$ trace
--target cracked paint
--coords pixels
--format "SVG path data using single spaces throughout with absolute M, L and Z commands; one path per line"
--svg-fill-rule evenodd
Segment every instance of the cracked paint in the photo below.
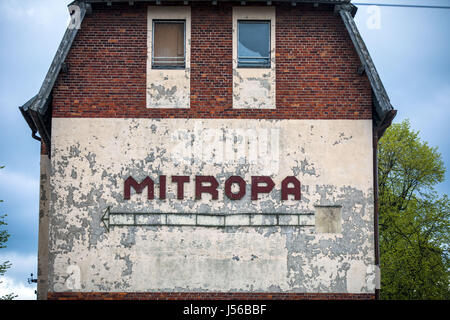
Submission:
M 321 120 L 155 119 L 68 119 L 54 118 L 52 124 L 51 191 L 49 233 L 49 291 L 183 291 L 210 292 L 214 291 L 249 292 L 332 292 L 373 293 L 374 289 L 367 280 L 372 275 L 369 271 L 374 262 L 373 223 L 373 193 L 372 124 L 370 120 Z M 304 226 L 234 227 L 164 226 L 140 226 L 112 227 L 108 233 L 100 220 L 107 206 L 121 212 L 214 213 L 235 214 L 244 213 L 281 214 L 306 213 L 313 214 L 317 205 L 340 206 L 342 210 L 342 229 L 340 233 L 316 233 L 314 227 Z M 260 200 L 251 202 L 249 184 L 246 197 L 237 201 L 229 200 L 220 187 L 218 200 L 212 201 L 208 195 L 196 201 L 194 175 L 213 175 L 223 187 L 226 177 L 239 175 L 249 182 L 252 175 L 263 173 L 272 177 L 276 185 L 272 193 L 260 195 Z M 157 179 L 159 175 L 189 175 L 192 182 L 185 185 L 185 201 L 177 200 L 175 184 L 167 182 L 167 199 L 147 200 L 146 194 L 131 194 L 131 200 L 124 200 L 123 181 L 131 175 L 138 181 L 149 175 L 155 182 L 155 194 L 159 194 Z M 281 179 L 294 175 L 300 180 L 302 196 L 300 201 L 292 199 L 281 201 Z M 79 289 L 69 287 L 67 270 L 75 267 L 80 269 Z M 260 155 L 271 155 L 272 150 L 277 152 L 278 165 L 270 167 Z M 248 139 L 248 130 L 255 132 L 255 141 Z M 342 136 L 352 138 L 334 145 Z M 229 141 L 225 138 L 228 132 L 233 132 Z M 269 137 L 271 132 L 277 132 L 272 141 Z M 187 151 L 180 156 L 180 145 Z M 220 149 L 226 157 L 217 156 Z M 230 149 L 237 154 L 230 158 Z
M 147 108 L 190 108 L 190 51 L 191 23 L 191 10 L 189 6 L 180 7 L 150 6 L 148 8 L 147 46 L 148 50 L 147 71 Z M 153 69 L 151 60 L 153 47 L 153 19 L 180 20 L 185 20 L 185 34 L 186 38 L 185 43 L 185 69 Z

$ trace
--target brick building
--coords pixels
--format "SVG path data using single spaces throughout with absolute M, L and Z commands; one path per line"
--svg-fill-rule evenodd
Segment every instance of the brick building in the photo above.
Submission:
M 41 141 L 41 173 L 39 227 L 38 299 L 169 299 L 173 298 L 254 299 L 374 299 L 376 295 L 376 273 L 378 264 L 376 154 L 377 141 L 396 115 L 353 19 L 357 8 L 345 0 L 243 1 L 124 1 L 85 0 L 69 5 L 72 19 L 39 93 L 20 108 L 36 139 Z

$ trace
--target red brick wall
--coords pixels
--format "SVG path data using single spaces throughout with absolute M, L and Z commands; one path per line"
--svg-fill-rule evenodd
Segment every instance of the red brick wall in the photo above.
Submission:
M 375 300 L 375 294 L 359 294 L 337 293 L 225 293 L 221 292 L 211 293 L 190 293 L 152 292 L 90 292 L 86 293 L 80 292 L 48 292 L 48 300 Z
M 340 17 L 328 11 L 293 9 L 285 6 L 277 9 L 276 22 L 276 66 L 277 70 L 276 81 L 276 100 L 277 106 L 288 107 L 290 113 L 296 118 L 307 118 L 311 117 L 324 118 L 371 118 L 371 91 L 370 84 L 366 76 L 358 76 L 357 71 L 360 61 L 354 48 L 350 38 Z
M 125 117 L 145 108 L 146 73 L 147 47 L 146 39 L 147 31 L 147 20 L 145 6 L 122 6 L 114 5 L 110 7 L 93 5 L 93 13 L 86 16 L 83 22 L 66 60 L 69 69 L 67 73 L 60 73 L 53 90 L 53 117 Z
M 86 16 L 67 58 L 69 72 L 59 75 L 53 91 L 53 117 L 98 117 L 191 118 L 244 118 L 299 119 L 372 119 L 371 89 L 367 77 L 357 75 L 357 69 L 360 63 L 344 25 L 338 16 L 334 15 L 332 9 L 321 6 L 317 10 L 310 5 L 292 7 L 288 5 L 277 6 L 276 17 L 276 110 L 232 110 L 232 11 L 230 3 L 214 6 L 207 4 L 192 4 L 191 47 L 191 109 L 146 109 L 147 8 L 143 3 L 132 6 L 114 4 L 109 7 L 105 5 L 94 5 L 92 14 Z
M 205 5 L 197 7 L 193 6 L 191 10 L 191 84 L 191 112 L 186 112 L 184 116 L 193 117 L 234 117 L 240 113 L 232 110 L 232 104 L 232 27 L 232 8 L 230 4 L 215 6 Z

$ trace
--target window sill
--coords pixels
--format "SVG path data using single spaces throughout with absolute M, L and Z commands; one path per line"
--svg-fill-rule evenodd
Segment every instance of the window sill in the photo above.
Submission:
M 184 70 L 186 69 L 185 66 L 152 66 L 152 69 L 161 70 Z
M 271 69 L 271 66 L 269 65 L 256 65 L 252 66 L 248 65 L 237 65 L 237 68 L 242 69 Z

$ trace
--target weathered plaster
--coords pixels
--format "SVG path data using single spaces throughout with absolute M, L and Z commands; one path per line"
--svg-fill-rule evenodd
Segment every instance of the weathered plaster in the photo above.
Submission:
M 191 26 L 191 8 L 188 6 L 169 7 L 159 6 L 149 6 L 148 11 L 147 46 L 148 50 L 147 59 L 147 108 L 190 108 L 190 58 Z M 186 37 L 185 42 L 185 69 L 152 69 L 152 53 L 153 21 L 154 19 L 161 20 L 185 20 L 185 33 Z
M 315 206 L 315 229 L 316 233 L 342 233 L 342 211 L 341 213 L 342 208 L 339 206 Z
M 275 7 L 233 7 L 233 100 L 233 108 L 246 109 L 275 109 L 276 104 L 275 99 L 276 86 L 275 79 L 276 71 L 275 60 L 275 28 L 276 22 Z M 238 24 L 238 20 L 270 20 L 271 24 L 270 37 L 271 53 L 271 64 L 270 68 L 237 68 L 237 49 L 238 45 L 237 40 Z
M 48 285 L 48 271 L 49 237 L 49 222 L 50 200 L 50 158 L 46 155 L 41 155 L 40 162 L 40 191 L 39 214 L 39 228 L 38 251 L 38 267 L 37 298 L 44 301 L 47 297 Z
M 52 148 L 49 291 L 209 291 L 310 292 L 374 292 L 374 287 L 366 280 L 372 277 L 374 259 L 373 236 L 373 194 L 372 125 L 371 120 L 253 120 L 219 119 L 201 120 L 187 119 L 66 119 L 54 118 L 52 124 Z M 288 218 L 296 214 L 314 213 L 317 205 L 342 207 L 341 233 L 316 233 L 314 227 L 302 226 L 227 227 L 175 226 L 112 226 L 108 232 L 100 221 L 108 205 L 116 212 L 144 213 L 149 212 L 199 214 L 206 213 L 233 215 L 256 213 L 270 217 L 273 212 Z M 157 176 L 190 175 L 191 182 L 185 185 L 185 200 L 177 200 L 175 185 L 168 180 L 167 200 L 147 200 L 146 193 L 136 194 L 132 192 L 130 200 L 124 200 L 123 182 L 129 175 L 140 181 L 148 175 L 155 181 L 155 195 L 158 195 Z M 250 184 L 243 200 L 233 201 L 224 197 L 223 183 L 230 175 L 240 175 L 249 183 L 252 175 L 270 175 L 275 183 L 275 190 L 256 201 L 250 201 Z M 194 175 L 212 175 L 219 180 L 219 199 L 213 202 L 207 194 L 201 200 L 195 200 Z M 294 175 L 302 182 L 302 200 L 280 201 L 280 184 L 283 177 Z M 277 163 L 269 167 L 268 161 Z

